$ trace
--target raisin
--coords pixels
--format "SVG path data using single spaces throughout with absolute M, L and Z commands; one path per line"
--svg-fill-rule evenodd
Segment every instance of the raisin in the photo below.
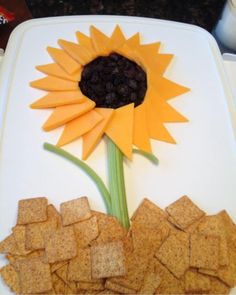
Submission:
M 97 107 L 117 108 L 132 103 L 136 106 L 140 105 L 143 101 L 147 87 L 146 74 L 138 64 L 116 53 L 113 53 L 105 57 L 99 57 L 94 60 L 85 66 L 82 72 L 81 80 L 79 84 L 80 89 L 83 94 L 91 99 L 95 102 Z

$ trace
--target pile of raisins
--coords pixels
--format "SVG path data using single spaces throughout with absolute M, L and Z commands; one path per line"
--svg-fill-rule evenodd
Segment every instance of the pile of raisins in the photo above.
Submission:
M 140 105 L 143 101 L 146 92 L 147 86 L 146 74 L 141 67 L 134 62 L 116 53 L 113 53 L 108 56 L 99 57 L 94 60 L 85 66 L 82 72 L 81 82 L 79 82 L 79 86 L 83 94 L 95 102 L 97 107 L 116 108 L 132 103 L 136 106 Z

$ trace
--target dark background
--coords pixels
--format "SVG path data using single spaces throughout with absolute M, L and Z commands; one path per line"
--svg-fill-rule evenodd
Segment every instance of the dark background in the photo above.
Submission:
M 0 5 L 15 13 L 16 19 L 14 22 L 0 27 L 0 47 L 5 48 L 9 35 L 14 27 L 23 21 L 32 18 L 68 15 L 76 15 L 97 14 L 141 16 L 171 20 L 193 24 L 200 26 L 211 32 L 216 24 L 226 0 L 128 0 L 124 1 L 118 0 L 63 0 L 0 0 Z

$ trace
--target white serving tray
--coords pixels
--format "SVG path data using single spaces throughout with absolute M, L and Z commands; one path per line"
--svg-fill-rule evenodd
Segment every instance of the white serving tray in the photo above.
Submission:
M 47 45 L 56 46 L 59 38 L 75 41 L 75 33 L 78 29 L 85 33 L 89 33 L 89 27 L 92 23 L 109 36 L 117 23 L 127 36 L 140 31 L 143 43 L 162 41 L 161 51 L 167 53 L 175 53 L 175 58 L 164 75 L 170 79 L 191 88 L 190 92 L 170 101 L 173 106 L 189 119 L 189 123 L 165 124 L 179 144 L 173 145 L 152 140 L 154 153 L 159 159 L 160 163 L 157 167 L 139 155 L 134 155 L 133 162 L 125 162 L 125 173 L 129 211 L 131 215 L 144 196 L 149 198 L 163 208 L 186 193 L 192 200 L 209 214 L 213 214 L 225 208 L 236 222 L 236 204 L 235 197 L 236 189 L 235 110 L 232 94 L 228 85 L 220 53 L 217 44 L 211 35 L 199 27 L 173 22 L 145 18 L 114 16 L 72 16 L 30 20 L 22 24 L 15 29 L 10 38 L 3 61 L 0 74 L 0 104 L 1 127 L 0 158 L 0 240 L 9 234 L 16 221 L 17 203 L 19 199 L 37 196 L 47 196 L 50 202 L 55 204 L 84 195 L 89 197 L 92 208 L 104 211 L 104 205 L 95 184 L 78 168 L 69 162 L 44 150 L 42 146 L 44 142 L 56 143 L 61 129 L 48 133 L 42 132 L 41 127 L 51 111 L 29 109 L 29 105 L 45 92 L 28 87 L 29 81 L 42 77 L 40 73 L 35 70 L 34 66 L 52 62 L 46 51 Z M 106 146 L 104 140 L 87 161 L 106 182 L 107 175 Z M 81 140 L 65 146 L 67 150 L 80 157 L 81 153 Z M 0 294 L 11 294 L 7 288 L 0 281 Z M 0 262 L 2 266 L 6 262 L 1 258 Z

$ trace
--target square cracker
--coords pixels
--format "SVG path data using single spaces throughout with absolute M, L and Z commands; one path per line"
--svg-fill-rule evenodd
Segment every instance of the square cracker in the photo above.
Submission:
M 209 292 L 209 294 L 221 294 L 219 295 L 225 294 L 229 294 L 230 292 L 230 288 L 225 284 L 223 282 L 216 278 L 210 277 L 211 283 L 211 288 Z
M 11 264 L 7 264 L 7 265 L 1 268 L 0 271 L 1 276 L 4 281 L 12 291 L 18 294 L 20 293 L 20 284 L 18 272 L 15 269 Z
M 9 253 L 15 255 L 20 255 L 20 252 L 16 242 L 13 234 L 10 234 L 9 236 L 4 239 L 4 240 L 0 242 L 0 253 Z
M 191 294 L 197 294 L 201 293 L 205 294 L 209 292 L 211 288 L 211 284 L 210 277 L 199 273 L 195 270 L 193 270 L 189 269 L 185 274 L 185 292 Z
M 91 258 L 90 249 L 88 248 L 86 249 L 79 249 L 78 252 L 77 257 L 74 258 L 69 261 L 68 274 L 68 280 L 71 281 L 91 281 L 92 278 L 91 273 Z
M 74 231 L 72 227 L 65 227 L 56 230 L 48 235 L 45 235 L 45 246 L 46 258 L 49 263 L 52 263 L 67 260 L 73 258 L 77 255 L 77 246 Z
M 126 272 L 125 262 L 125 258 L 123 246 L 123 242 L 121 241 L 115 241 L 117 242 L 105 243 L 107 244 L 96 245 L 91 247 L 91 256 L 92 274 L 92 278 L 104 278 L 124 275 Z
M 155 255 L 161 263 L 165 265 L 177 278 L 180 278 L 185 272 L 189 267 L 189 235 L 183 232 L 184 233 L 175 234 L 171 234 L 165 241 L 161 246 Z
M 32 251 L 28 251 L 26 248 L 26 226 L 22 225 L 16 225 L 16 226 L 12 228 L 13 235 L 17 245 L 20 255 L 26 255 L 30 253 Z
M 47 292 L 51 290 L 52 288 L 52 280 L 50 270 L 50 265 L 42 262 L 41 258 L 32 258 L 34 259 L 29 259 L 21 260 L 19 263 L 19 269 L 20 285 L 22 294 L 40 293 Z
M 192 234 L 190 238 L 190 266 L 198 268 L 202 268 L 214 270 L 218 269 L 219 263 L 219 237 L 200 234 Z
M 73 224 L 80 221 L 85 220 L 91 217 L 92 215 L 89 205 L 87 197 L 81 197 L 76 199 L 62 203 L 60 205 L 60 212 L 62 216 L 62 222 L 63 226 Z
M 189 226 L 196 221 L 202 217 L 205 213 L 192 202 L 187 196 L 184 196 L 179 199 L 173 203 L 169 205 L 166 209 L 167 213 L 173 218 L 171 218 L 172 224 L 175 220 L 175 224 L 178 228 L 183 229 L 187 228 Z
M 17 224 L 26 224 L 30 223 L 46 221 L 47 219 L 47 199 L 44 197 L 39 197 L 37 198 L 23 199 L 18 202 L 18 213 Z
M 149 200 L 145 198 L 144 199 L 136 210 L 131 218 L 132 223 L 133 222 L 142 223 L 146 225 L 148 227 L 154 227 L 159 225 L 159 223 L 167 218 L 167 216 L 166 212 L 153 203 Z
M 106 280 L 105 287 L 110 290 L 109 292 L 106 292 L 106 294 L 115 294 L 113 293 L 114 292 L 119 294 L 133 294 L 137 293 L 133 290 L 121 285 L 115 283 L 109 280 Z M 112 293 L 111 291 L 112 291 L 113 291 Z M 104 294 L 103 292 L 102 294 Z
M 92 217 L 88 219 L 74 224 L 74 230 L 78 246 L 81 248 L 83 248 L 87 247 L 90 243 L 92 241 L 96 239 L 99 233 L 98 228 L 97 218 L 96 216 L 92 216 Z
M 48 234 L 56 229 L 58 225 L 58 214 L 59 214 L 53 205 L 48 205 L 47 208 L 47 214 L 48 218 L 46 221 L 42 222 L 34 223 L 26 225 L 26 242 L 25 240 L 26 245 L 26 249 L 33 250 L 44 249 L 45 245 L 44 244 L 44 234 Z
M 228 256 L 228 251 L 226 235 L 224 224 L 219 213 L 218 215 L 204 216 L 202 219 L 197 228 L 197 232 L 202 234 L 209 235 L 218 236 L 219 238 L 219 265 L 228 265 L 229 261 Z

